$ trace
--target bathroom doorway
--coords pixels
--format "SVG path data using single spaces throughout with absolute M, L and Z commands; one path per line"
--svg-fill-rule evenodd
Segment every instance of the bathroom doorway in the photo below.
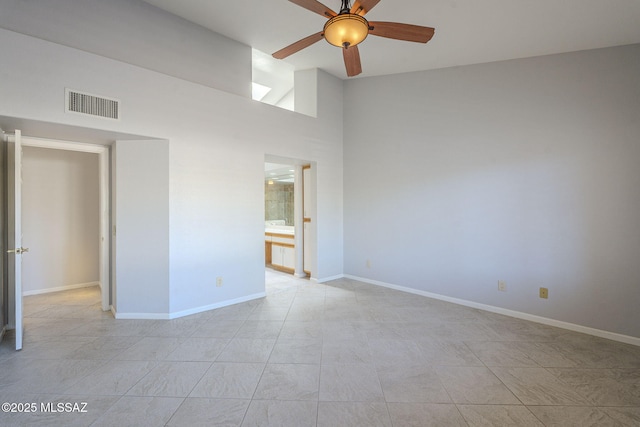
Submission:
M 265 268 L 289 274 L 300 278 L 313 277 L 315 258 L 315 239 L 313 233 L 313 201 L 315 197 L 312 184 L 312 163 L 302 161 L 266 156 L 264 166 L 264 209 L 265 231 Z

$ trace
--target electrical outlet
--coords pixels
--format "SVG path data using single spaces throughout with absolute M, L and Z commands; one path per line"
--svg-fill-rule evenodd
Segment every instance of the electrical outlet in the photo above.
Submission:
M 371 268 L 371 262 L 368 258 L 366 261 L 366 266 L 367 268 Z
M 218 287 L 222 287 L 223 285 L 223 278 L 220 276 L 216 278 L 216 286 Z
M 508 291 L 507 290 L 506 283 L 507 282 L 499 280 L 498 283 L 498 290 L 504 292 Z
M 544 299 L 548 299 L 548 288 L 541 287 L 539 290 L 539 297 Z

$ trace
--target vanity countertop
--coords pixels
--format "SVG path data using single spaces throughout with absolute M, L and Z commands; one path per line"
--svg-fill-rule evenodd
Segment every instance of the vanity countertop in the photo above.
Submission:
M 294 227 L 292 226 L 270 226 L 265 228 L 265 233 L 282 234 L 284 234 L 294 236 Z

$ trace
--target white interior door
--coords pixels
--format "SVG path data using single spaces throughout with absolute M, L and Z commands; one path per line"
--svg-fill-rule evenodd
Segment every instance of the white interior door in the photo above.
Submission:
M 21 214 L 22 155 L 21 132 L 17 129 L 14 135 L 9 135 L 7 143 L 7 164 L 8 168 L 7 187 L 8 229 L 8 264 L 9 296 L 9 327 L 15 328 L 15 344 L 16 350 L 22 349 L 23 331 L 23 309 L 21 276 L 22 264 L 22 254 L 29 249 L 22 247 Z

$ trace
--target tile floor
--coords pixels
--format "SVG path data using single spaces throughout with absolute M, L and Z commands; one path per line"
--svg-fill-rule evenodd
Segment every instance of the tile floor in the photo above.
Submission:
M 36 403 L 37 414 L 0 413 L 0 425 L 85 426 L 368 426 L 640 426 L 640 348 L 344 279 L 318 284 L 267 271 L 267 298 L 170 321 L 114 320 L 110 314 L 99 311 L 99 291 L 93 288 L 25 297 L 25 340 L 22 352 L 12 351 L 11 335 L 0 345 L 0 402 Z M 40 403 L 86 403 L 85 413 L 41 412 Z

